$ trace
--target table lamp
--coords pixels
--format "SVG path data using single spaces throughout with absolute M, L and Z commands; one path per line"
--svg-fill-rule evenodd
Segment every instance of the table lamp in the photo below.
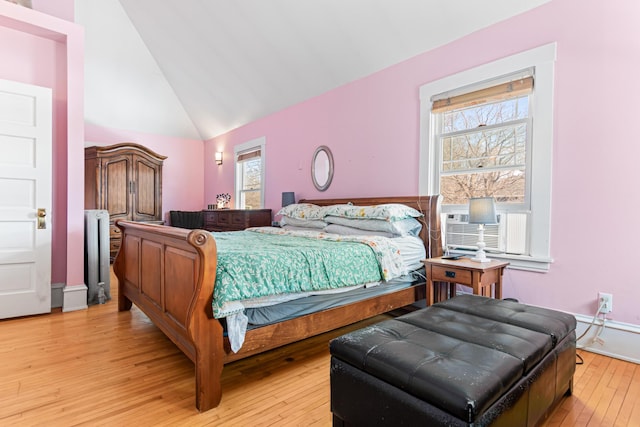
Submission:
M 484 248 L 486 245 L 484 241 L 484 225 L 489 224 L 497 224 L 497 219 L 495 201 L 493 197 L 481 197 L 479 198 L 473 198 L 469 199 L 469 218 L 468 222 L 471 224 L 478 224 L 478 239 L 477 246 L 478 248 L 475 257 L 470 260 L 477 262 L 489 262 L 490 260 L 486 255 Z
M 286 207 L 287 206 L 295 203 L 295 193 L 293 192 L 283 192 L 282 195 L 282 207 Z

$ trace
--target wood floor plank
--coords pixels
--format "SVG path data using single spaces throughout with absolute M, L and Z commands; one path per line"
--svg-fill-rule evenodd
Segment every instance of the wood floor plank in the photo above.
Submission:
M 112 278 L 112 301 L 82 311 L 65 313 L 58 311 L 52 314 L 0 321 L 0 379 L 0 425 L 36 426 L 100 425 L 209 426 L 331 426 L 328 340 L 349 331 L 388 318 L 383 316 L 227 365 L 222 374 L 223 397 L 220 406 L 205 413 L 197 413 L 194 404 L 194 365 L 135 307 L 129 312 L 117 313 L 117 297 Z M 584 351 L 579 351 L 585 363 L 577 366 L 574 381 L 574 394 L 561 402 L 543 425 L 547 427 L 568 426 L 640 426 L 640 366 Z

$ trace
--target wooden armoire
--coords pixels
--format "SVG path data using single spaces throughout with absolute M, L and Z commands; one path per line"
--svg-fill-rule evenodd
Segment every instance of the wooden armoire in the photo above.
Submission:
M 118 219 L 124 219 L 135 221 L 158 223 L 163 223 L 162 214 L 162 166 L 166 157 L 158 154 L 141 145 L 130 143 L 121 143 L 116 145 L 106 146 L 94 146 L 85 148 L 85 209 L 103 209 L 108 211 L 110 216 L 110 255 L 112 261 L 118 251 L 121 241 L 119 230 L 113 223 Z

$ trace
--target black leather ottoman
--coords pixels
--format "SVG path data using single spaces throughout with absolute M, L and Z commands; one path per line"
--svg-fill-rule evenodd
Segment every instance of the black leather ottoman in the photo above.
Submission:
M 473 295 L 462 295 L 430 307 L 341 336 L 331 341 L 331 407 L 334 425 L 451 426 L 533 426 L 539 424 L 562 396 L 571 393 L 575 362 L 575 318 L 566 313 Z

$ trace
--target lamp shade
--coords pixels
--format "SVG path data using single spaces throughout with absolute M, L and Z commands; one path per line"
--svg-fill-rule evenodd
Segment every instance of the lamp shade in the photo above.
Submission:
M 295 203 L 295 193 L 293 192 L 283 192 L 282 195 L 282 207 L 286 207 L 287 206 Z
M 495 201 L 493 197 L 482 197 L 480 198 L 473 198 L 469 199 L 469 218 L 468 222 L 472 224 L 497 224 L 497 219 Z

